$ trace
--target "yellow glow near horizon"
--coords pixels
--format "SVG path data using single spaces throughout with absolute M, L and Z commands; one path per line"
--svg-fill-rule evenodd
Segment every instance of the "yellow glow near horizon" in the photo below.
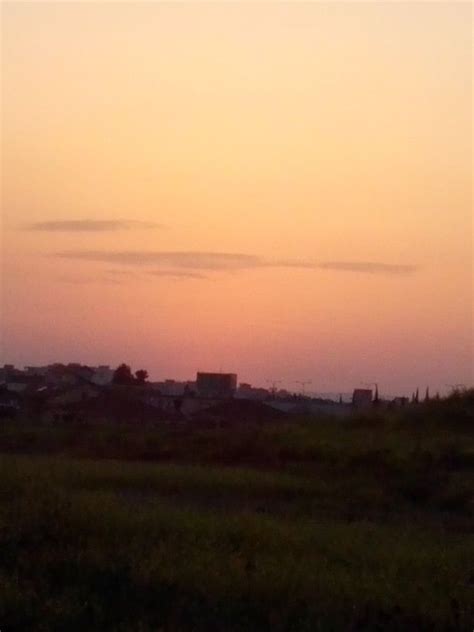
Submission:
M 191 377 L 197 369 L 230 369 L 256 384 L 276 375 L 288 382 L 309 377 L 317 390 L 344 390 L 376 378 L 392 392 L 429 384 L 441 390 L 447 383 L 472 381 L 472 78 L 471 5 L 463 3 L 48 3 L 5 3 L 2 7 L 3 187 L 3 360 L 31 364 L 57 360 L 115 364 L 124 359 L 156 376 Z M 259 263 L 225 270 L 199 253 L 234 253 L 254 256 Z M 197 253 L 197 261 L 174 256 L 168 261 L 148 253 Z M 45 222 L 71 222 L 68 230 L 52 230 Z M 130 263 L 129 253 L 143 253 L 147 261 Z M 96 222 L 125 222 L 101 229 Z M 103 253 L 126 253 L 104 261 Z M 77 230 L 79 221 L 96 230 Z

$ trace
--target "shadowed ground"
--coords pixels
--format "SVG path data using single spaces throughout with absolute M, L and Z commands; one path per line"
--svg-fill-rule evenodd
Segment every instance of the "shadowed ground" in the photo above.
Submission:
M 78 427 L 63 428 L 5 425 L 0 429 L 0 448 L 3 452 L 0 468 L 0 620 L 4 630 L 406 630 L 471 630 L 474 617 L 474 444 L 472 394 L 415 408 L 400 416 L 361 417 L 345 422 L 302 420 L 296 422 L 216 429 L 182 427 L 157 429 Z

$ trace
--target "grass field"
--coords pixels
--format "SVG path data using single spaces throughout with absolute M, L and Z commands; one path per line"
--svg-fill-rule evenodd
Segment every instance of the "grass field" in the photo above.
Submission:
M 120 630 L 127 631 L 232 630 L 472 630 L 474 623 L 474 440 L 472 396 L 414 409 L 404 416 L 358 418 L 347 422 L 299 420 L 293 424 L 256 426 L 236 429 L 47 427 L 5 424 L 0 430 L 0 625 L 2 632 L 26 630 Z

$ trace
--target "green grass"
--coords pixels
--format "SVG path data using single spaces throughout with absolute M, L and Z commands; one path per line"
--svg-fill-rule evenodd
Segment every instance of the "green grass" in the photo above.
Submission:
M 474 622 L 474 437 L 469 415 L 453 415 L 453 410 L 465 410 L 457 400 L 452 407 L 420 409 L 407 417 L 363 418 L 347 423 L 299 421 L 291 425 L 275 425 L 227 430 L 217 429 L 60 428 L 4 425 L 0 430 L 0 625 L 2 632 L 30 630 L 150 631 L 355 630 L 471 630 Z

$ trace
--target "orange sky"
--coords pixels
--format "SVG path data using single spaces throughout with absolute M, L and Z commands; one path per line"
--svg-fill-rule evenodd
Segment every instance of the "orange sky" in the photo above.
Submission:
M 267 378 L 280 379 L 291 389 L 297 380 L 311 379 L 313 391 L 347 390 L 377 380 L 385 392 L 410 392 L 418 386 L 444 390 L 447 384 L 472 382 L 472 6 L 468 3 L 217 3 L 7 2 L 2 4 L 2 343 L 0 360 L 20 365 L 62 361 L 116 364 L 122 360 L 149 370 L 153 377 L 192 378 L 196 370 L 233 370 L 243 380 L 264 384 Z

